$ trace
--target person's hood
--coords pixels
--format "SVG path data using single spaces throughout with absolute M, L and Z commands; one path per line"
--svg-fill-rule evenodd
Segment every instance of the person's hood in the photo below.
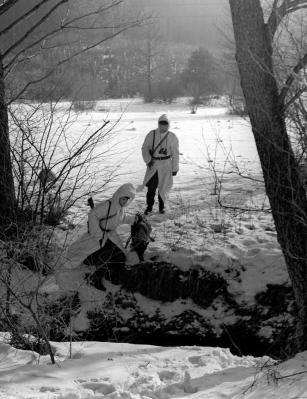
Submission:
M 120 197 L 129 197 L 129 199 L 126 204 L 125 207 L 130 204 L 135 197 L 136 191 L 134 187 L 131 183 L 126 183 L 121 186 L 116 190 L 111 199 L 112 204 L 112 208 L 120 208 L 119 201 Z
M 168 129 L 164 132 L 165 134 L 168 130 L 170 126 L 170 121 L 167 115 L 166 114 L 162 114 L 158 119 L 158 124 L 160 121 L 164 121 L 168 122 Z

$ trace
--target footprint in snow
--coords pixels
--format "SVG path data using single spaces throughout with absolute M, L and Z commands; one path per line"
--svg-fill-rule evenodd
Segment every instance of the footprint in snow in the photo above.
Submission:
M 60 388 L 55 387 L 43 386 L 40 388 L 40 392 L 56 392 L 60 390 Z
M 190 356 L 188 359 L 189 362 L 193 364 L 200 365 L 201 365 L 201 356 Z
M 168 380 L 168 381 L 176 379 L 177 380 L 179 380 L 180 376 L 180 374 L 174 371 L 167 370 L 163 370 L 159 372 L 158 373 L 159 377 L 161 381 L 163 381 Z
M 81 384 L 83 388 L 91 390 L 95 392 L 96 393 L 100 393 L 104 395 L 107 395 L 112 393 L 117 390 L 116 389 L 113 384 L 105 382 L 101 382 L 89 381 Z

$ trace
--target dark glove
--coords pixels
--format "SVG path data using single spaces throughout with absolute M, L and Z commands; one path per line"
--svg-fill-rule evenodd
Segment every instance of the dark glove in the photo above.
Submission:
M 172 172 L 172 176 L 176 176 L 177 174 L 177 170 L 176 172 Z
M 154 160 L 152 158 L 147 165 L 150 169 L 154 164 Z

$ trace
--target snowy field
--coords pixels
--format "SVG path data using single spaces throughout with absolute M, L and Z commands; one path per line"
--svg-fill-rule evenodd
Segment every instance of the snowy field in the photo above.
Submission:
M 118 100 L 110 102 L 99 102 L 94 111 L 81 113 L 78 124 L 72 128 L 76 136 L 86 128 L 95 128 L 103 119 L 108 118 L 113 122 L 121 118 L 116 125 L 116 149 L 108 164 L 120 166 L 118 178 L 97 199 L 107 198 L 121 183 L 131 182 L 137 186 L 142 183 L 145 167 L 141 155 L 141 146 L 147 132 L 156 127 L 159 114 L 167 113 L 171 121 L 171 130 L 179 137 L 181 154 L 179 171 L 167 205 L 167 214 L 161 215 L 156 211 L 150 216 L 155 240 L 145 254 L 146 259 L 164 260 L 173 263 L 184 270 L 201 265 L 226 277 L 230 292 L 246 305 L 253 304 L 255 294 L 266 289 L 267 284 L 281 284 L 289 282 L 285 265 L 279 246 L 271 217 L 268 213 L 227 210 L 217 207 L 217 197 L 212 195 L 214 188 L 212 164 L 216 165 L 219 176 L 223 178 L 222 187 L 223 200 L 229 205 L 251 206 L 258 207 L 266 203 L 262 183 L 240 178 L 236 174 L 220 173 L 230 171 L 231 167 L 225 160 L 236 160 L 241 169 L 259 179 L 261 175 L 259 163 L 250 127 L 245 120 L 227 115 L 225 108 L 200 108 L 196 115 L 191 115 L 186 105 L 143 105 L 137 100 Z M 156 346 L 90 342 L 73 343 L 71 357 L 68 343 L 52 343 L 55 349 L 57 364 L 52 366 L 48 358 L 31 352 L 17 350 L 4 343 L 0 344 L 0 397 L 4 399 L 89 399 L 93 398 L 154 399 L 188 398 L 211 399 L 241 398 L 254 399 L 297 399 L 307 397 L 306 369 L 307 353 L 300 354 L 295 358 L 279 365 L 273 365 L 269 358 L 256 359 L 250 356 L 239 357 L 232 355 L 228 349 L 200 347 L 183 347 L 165 348 Z M 231 321 L 232 315 L 223 313 L 223 309 L 218 308 L 211 314 L 207 314 L 208 320 L 218 328 Z M 132 214 L 145 209 L 145 191 L 138 193 L 129 210 Z M 146 310 L 156 311 L 150 301 L 136 294 Z M 166 303 L 160 303 L 160 311 L 166 315 L 175 310 Z M 124 242 L 129 235 L 129 226 L 121 226 L 120 232 Z M 82 221 L 72 236 L 79 234 L 86 227 Z M 51 290 L 57 289 L 55 282 L 51 280 L 47 288 Z M 69 277 L 71 282 L 79 277 L 71 271 Z M 188 307 L 192 304 L 178 302 L 178 308 Z M 86 218 L 87 208 L 83 204 L 83 222 Z M 235 277 L 236 270 L 240 270 L 240 280 Z M 88 301 L 89 295 L 83 292 L 84 301 Z M 83 322 L 77 318 L 74 327 Z M 269 328 L 262 333 L 270 335 Z
M 142 104 L 140 100 L 116 100 L 118 101 L 100 103 L 96 104 L 96 112 L 92 111 L 83 113 L 78 117 L 78 124 L 73 126 L 73 135 L 76 136 L 86 129 L 96 129 L 103 120 L 110 120 L 111 124 L 115 124 L 113 138 L 109 144 L 110 154 L 105 161 L 109 165 L 120 167 L 116 185 L 129 181 L 137 186 L 142 182 L 145 171 L 145 166 L 141 154 L 141 147 L 146 134 L 157 126 L 158 117 L 163 113 L 167 113 L 171 122 L 170 128 L 178 137 L 180 144 L 180 173 L 176 176 L 174 188 L 171 199 L 180 196 L 187 202 L 199 202 L 199 193 L 203 196 L 213 191 L 210 183 L 214 174 L 209 173 L 209 163 L 214 163 L 220 172 L 224 169 L 226 159 L 232 161 L 236 160 L 243 171 L 251 173 L 254 177 L 260 173 L 259 162 L 249 123 L 241 118 L 227 116 L 227 109 L 222 107 L 200 108 L 196 115 L 191 115 L 188 106 L 183 104 L 166 105 L 158 104 Z M 105 151 L 105 145 L 101 145 L 101 151 Z

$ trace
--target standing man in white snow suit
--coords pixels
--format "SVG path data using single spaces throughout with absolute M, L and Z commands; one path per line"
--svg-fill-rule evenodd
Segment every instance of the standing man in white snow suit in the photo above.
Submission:
M 179 144 L 178 139 L 174 133 L 168 130 L 170 123 L 167 115 L 163 114 L 158 118 L 158 128 L 149 132 L 146 136 L 142 148 L 142 155 L 147 167 L 143 183 L 143 186 L 147 186 L 147 193 L 146 195 L 147 207 L 144 213 L 148 215 L 152 210 L 155 200 L 156 189 L 158 188 L 159 213 L 165 213 L 165 203 L 169 192 L 173 184 L 173 176 L 176 176 L 179 169 Z
M 88 231 L 81 235 L 66 251 L 61 267 L 64 271 L 68 269 L 76 269 L 83 264 L 97 266 L 96 270 L 91 276 L 91 280 L 98 290 L 101 284 L 101 274 L 99 271 L 99 266 L 107 267 L 108 265 L 115 264 L 121 266 L 125 264 L 126 258 L 126 251 L 116 229 L 120 224 L 133 224 L 136 218 L 136 215 L 126 215 L 125 209 L 135 197 L 135 187 L 130 183 L 126 183 L 119 187 L 110 199 L 101 202 L 91 209 L 88 216 Z

